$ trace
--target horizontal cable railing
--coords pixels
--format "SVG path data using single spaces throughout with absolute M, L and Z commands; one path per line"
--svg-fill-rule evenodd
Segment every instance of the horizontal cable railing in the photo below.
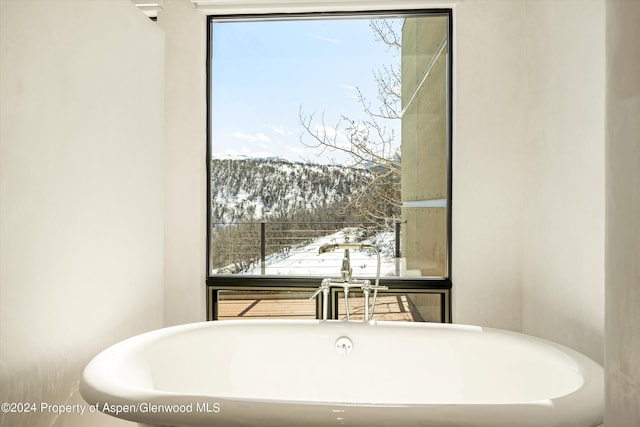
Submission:
M 395 268 L 395 260 L 401 257 L 400 242 L 401 222 L 372 223 L 352 222 L 240 222 L 214 228 L 211 233 L 210 264 L 212 274 L 283 275 L 339 275 L 343 251 L 318 256 L 320 245 L 347 241 L 369 243 L 379 248 L 382 258 L 389 264 L 386 268 Z M 370 251 L 351 251 L 350 256 L 354 274 L 371 275 L 375 272 L 375 255 Z

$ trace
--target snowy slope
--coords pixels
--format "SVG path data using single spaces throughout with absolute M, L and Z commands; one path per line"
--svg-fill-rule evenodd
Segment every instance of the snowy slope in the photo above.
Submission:
M 336 166 L 299 163 L 294 163 L 279 159 L 236 159 L 212 159 L 211 164 L 212 218 L 214 227 L 237 222 L 272 220 L 289 220 L 306 215 L 311 216 L 319 212 L 326 216 L 325 210 L 345 209 L 353 194 L 363 189 L 370 178 L 370 172 L 366 170 Z

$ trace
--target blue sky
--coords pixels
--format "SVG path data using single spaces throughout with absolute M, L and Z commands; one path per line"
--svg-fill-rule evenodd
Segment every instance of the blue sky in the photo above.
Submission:
M 276 155 L 293 160 L 308 160 L 324 163 L 332 161 L 345 162 L 345 157 L 334 153 L 325 153 L 324 157 L 316 157 L 318 152 L 306 148 L 300 141 L 300 135 L 303 131 L 298 121 L 300 107 L 308 113 L 324 114 L 326 126 L 335 126 L 341 114 L 358 120 L 367 118 L 356 98 L 355 88 L 359 87 L 368 98 L 375 99 L 376 87 L 373 72 L 384 64 L 399 63 L 399 58 L 381 42 L 376 41 L 367 19 L 336 19 L 326 20 L 239 22 L 214 23 L 212 35 L 212 150 L 213 154 L 244 154 L 256 156 Z

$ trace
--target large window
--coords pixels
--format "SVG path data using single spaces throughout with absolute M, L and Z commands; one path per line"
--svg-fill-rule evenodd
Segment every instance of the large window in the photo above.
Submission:
M 213 305 L 233 300 L 220 313 L 250 313 L 250 307 L 244 308 L 245 292 L 262 292 L 265 300 L 278 301 L 281 307 L 296 307 L 296 301 L 324 277 L 340 276 L 345 254 L 341 249 L 318 254 L 322 245 L 347 242 L 373 244 L 380 252 L 382 280 L 393 288 L 387 297 L 405 318 L 410 311 L 423 320 L 421 308 L 399 291 L 450 288 L 450 168 L 451 92 L 450 11 L 417 11 L 385 14 L 210 17 L 209 66 L 209 285 L 214 287 Z M 373 250 L 350 250 L 349 259 L 354 278 L 373 278 L 377 273 L 377 256 Z M 291 313 L 295 317 L 307 317 L 314 304 L 297 304 L 306 313 Z

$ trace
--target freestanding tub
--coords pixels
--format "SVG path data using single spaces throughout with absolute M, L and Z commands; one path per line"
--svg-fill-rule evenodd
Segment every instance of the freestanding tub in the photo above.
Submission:
M 158 330 L 130 338 L 107 349 L 95 357 L 84 370 L 79 388 L 85 400 L 100 411 L 145 425 L 194 426 L 300 427 L 317 426 L 489 426 L 493 427 L 564 426 L 592 427 L 602 423 L 604 392 L 602 367 L 584 355 L 562 346 L 526 335 L 501 330 L 461 325 L 395 322 L 286 321 L 224 321 L 190 324 Z

